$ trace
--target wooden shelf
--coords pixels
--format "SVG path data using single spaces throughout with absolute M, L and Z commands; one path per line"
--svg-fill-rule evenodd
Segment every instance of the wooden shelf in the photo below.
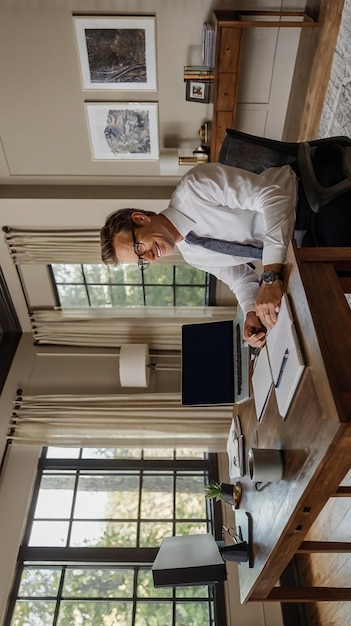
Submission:
M 257 11 L 215 11 L 216 29 L 215 66 L 213 100 L 213 113 L 211 135 L 210 161 L 218 161 L 218 154 L 224 138 L 226 128 L 234 127 L 236 114 L 238 87 L 241 59 L 243 35 L 245 28 L 270 27 L 297 27 L 301 28 L 318 26 L 318 22 L 305 13 L 299 12 Z

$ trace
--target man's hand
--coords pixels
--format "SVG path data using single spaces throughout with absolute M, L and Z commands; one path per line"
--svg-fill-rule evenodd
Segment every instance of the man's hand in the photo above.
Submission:
M 275 280 L 271 285 L 262 283 L 259 290 L 255 304 L 256 308 L 256 313 L 263 325 L 271 329 L 275 324 L 277 322 L 283 290 L 282 282 L 279 280 Z
M 266 340 L 266 327 L 262 325 L 260 319 L 256 316 L 255 312 L 251 311 L 252 312 L 247 313 L 244 325 L 243 334 L 243 338 L 246 343 L 251 346 L 260 348 L 265 344 Z

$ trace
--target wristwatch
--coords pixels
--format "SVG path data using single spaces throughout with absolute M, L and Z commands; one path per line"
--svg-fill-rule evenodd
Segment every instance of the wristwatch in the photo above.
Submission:
M 282 280 L 282 277 L 278 274 L 276 273 L 271 270 L 267 270 L 262 273 L 261 282 L 262 283 L 269 285 L 273 284 L 276 280 Z

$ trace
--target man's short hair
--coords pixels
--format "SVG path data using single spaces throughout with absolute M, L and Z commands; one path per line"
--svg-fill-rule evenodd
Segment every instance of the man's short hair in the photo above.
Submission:
M 112 212 L 106 219 L 105 224 L 100 231 L 101 256 L 103 263 L 109 266 L 115 266 L 119 264 L 119 260 L 116 255 L 113 244 L 113 239 L 115 235 L 121 232 L 127 232 L 131 230 L 131 216 L 136 211 L 141 212 L 147 215 L 154 215 L 154 211 L 148 211 L 132 208 L 125 208 Z

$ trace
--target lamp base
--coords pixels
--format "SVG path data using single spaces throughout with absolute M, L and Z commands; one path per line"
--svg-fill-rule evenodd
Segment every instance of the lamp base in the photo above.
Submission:
M 253 561 L 252 538 L 252 519 L 250 515 L 247 511 L 239 509 L 234 509 L 234 527 L 239 538 L 247 543 L 248 566 L 251 568 L 253 567 Z

